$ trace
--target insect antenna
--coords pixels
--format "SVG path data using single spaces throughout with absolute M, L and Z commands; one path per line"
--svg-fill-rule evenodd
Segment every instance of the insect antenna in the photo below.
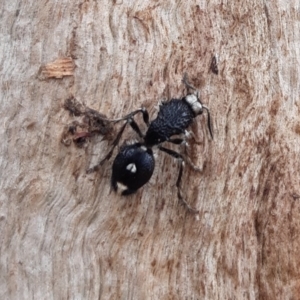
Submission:
M 196 91 L 196 95 L 200 103 L 202 104 L 199 98 L 199 92 L 195 87 L 191 85 L 188 81 L 187 73 L 184 73 L 184 75 L 182 81 L 188 89 L 192 89 L 192 90 Z

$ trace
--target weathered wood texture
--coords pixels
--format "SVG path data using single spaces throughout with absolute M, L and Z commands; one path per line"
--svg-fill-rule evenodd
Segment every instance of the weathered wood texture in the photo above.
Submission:
M 299 165 L 300 19 L 299 1 L 272 0 L 213 1 L 56 1 L 13 0 L 0 2 L 1 142 L 0 146 L 1 190 L 0 299 L 300 299 L 300 198 Z M 63 127 L 74 119 L 62 107 L 65 99 L 72 95 L 87 105 L 111 117 L 119 117 L 144 104 L 154 116 L 156 103 L 163 98 L 183 96 L 184 90 L 181 79 L 184 72 L 188 73 L 191 81 L 201 92 L 203 102 L 209 106 L 213 117 L 214 141 L 209 140 L 205 116 L 199 117 L 193 129 L 201 143 L 192 147 L 192 159 L 205 170 L 199 174 L 186 169 L 182 186 L 189 203 L 200 210 L 198 219 L 178 203 L 175 185 L 179 164 L 163 153 L 157 157 L 156 170 L 150 182 L 131 198 L 123 198 L 110 191 L 111 162 L 106 163 L 100 172 L 88 175 L 84 171 L 99 160 L 108 150 L 108 142 L 95 137 L 83 150 L 60 143 Z M 208 70 L 213 53 L 219 54 L 219 76 Z M 129 128 L 127 136 L 133 135 Z

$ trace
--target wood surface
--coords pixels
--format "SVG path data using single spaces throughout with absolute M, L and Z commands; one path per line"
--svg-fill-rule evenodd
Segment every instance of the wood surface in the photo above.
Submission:
M 124 1 L 57 1 L 12 0 L 0 2 L 0 114 L 1 124 L 0 163 L 1 169 L 0 192 L 0 299 L 300 299 L 300 183 L 299 179 L 300 125 L 299 117 L 300 73 L 300 1 L 249 1 L 150 1 L 146 0 Z M 66 146 L 61 141 L 65 126 L 81 118 L 72 115 L 63 108 L 65 100 L 73 96 L 83 104 L 111 118 L 120 117 L 142 106 L 147 107 L 153 119 L 157 111 L 156 106 L 160 100 L 183 96 L 186 92 L 181 80 L 186 71 L 191 82 L 200 92 L 202 101 L 210 108 L 213 123 L 214 141 L 209 136 L 205 115 L 198 117 L 192 127 L 199 143 L 190 142 L 190 157 L 204 172 L 198 173 L 186 167 L 183 175 L 182 190 L 188 203 L 199 210 L 199 215 L 194 215 L 178 202 L 176 185 L 179 163 L 162 152 L 157 154 L 155 172 L 149 183 L 131 197 L 124 198 L 110 190 L 111 158 L 97 173 L 86 174 L 86 170 L 98 162 L 110 149 L 111 137 L 98 135 L 91 138 L 79 149 L 73 142 Z M 215 75 L 210 68 L 212 59 L 217 53 L 219 73 Z M 128 127 L 124 139 L 134 138 L 135 134 Z

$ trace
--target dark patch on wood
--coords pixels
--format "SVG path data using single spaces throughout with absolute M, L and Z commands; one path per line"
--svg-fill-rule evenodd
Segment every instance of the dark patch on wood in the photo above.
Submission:
M 294 127 L 296 128 L 294 129 L 296 134 L 300 135 L 300 124 L 298 124 Z
M 84 147 L 87 141 L 92 137 L 96 135 L 104 135 L 109 141 L 112 137 L 113 128 L 110 121 L 109 123 L 106 116 L 92 109 L 87 107 L 78 101 L 73 97 L 71 97 L 66 100 L 64 104 L 64 108 L 69 111 L 72 115 L 77 117 L 82 116 L 83 117 L 81 121 L 76 120 L 67 125 L 64 130 L 62 135 L 61 142 L 66 146 L 70 146 L 72 139 L 76 146 L 80 148 Z
M 292 195 L 291 193 L 291 198 L 292 196 L 293 200 L 297 200 L 300 199 L 300 195 L 299 195 L 295 193 L 293 193 Z
M 154 268 L 155 267 L 157 262 L 155 258 L 151 263 L 151 266 Z
M 210 68 L 212 72 L 216 75 L 218 75 L 219 71 L 218 66 L 218 59 L 217 55 L 214 55 L 212 58 Z
M 279 100 L 275 99 L 272 103 L 272 105 L 270 107 L 270 115 L 273 117 L 277 115 L 280 105 Z

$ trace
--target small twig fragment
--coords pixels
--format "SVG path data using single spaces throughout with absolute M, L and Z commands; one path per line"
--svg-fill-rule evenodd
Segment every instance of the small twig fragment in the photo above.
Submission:
M 72 139 L 77 147 L 83 147 L 87 140 L 91 137 L 97 135 L 101 135 L 106 136 L 107 139 L 111 139 L 111 134 L 113 130 L 113 126 L 106 116 L 92 109 L 87 107 L 78 101 L 73 97 L 67 98 L 64 104 L 64 108 L 69 111 L 72 115 L 77 117 L 81 116 L 83 117 L 81 122 L 75 121 L 66 126 L 62 135 L 61 142 L 67 146 L 71 145 L 69 139 Z M 71 135 L 73 137 L 68 137 Z
M 74 74 L 75 65 L 72 58 L 71 57 L 68 57 L 64 58 L 59 58 L 54 61 L 47 64 L 41 67 L 39 73 L 39 79 L 41 80 L 45 80 L 51 78 L 61 79 L 62 78 L 66 76 L 73 76 Z

